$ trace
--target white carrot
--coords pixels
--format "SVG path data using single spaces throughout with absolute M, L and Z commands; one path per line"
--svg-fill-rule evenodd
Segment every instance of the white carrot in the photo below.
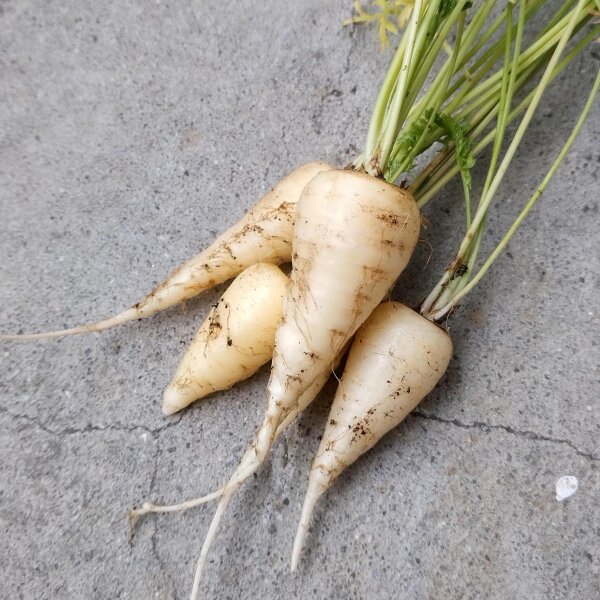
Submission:
M 368 175 L 351 171 L 329 171 L 318 174 L 306 186 L 299 201 L 293 235 L 292 270 L 286 292 L 282 319 L 277 329 L 265 418 L 256 436 L 254 450 L 258 464 L 262 463 L 275 438 L 279 425 L 298 409 L 299 399 L 305 391 L 331 369 L 332 364 L 347 342 L 386 294 L 408 262 L 418 239 L 420 215 L 412 196 L 400 188 Z M 220 501 L 206 537 L 197 563 L 191 596 L 192 600 L 197 597 L 202 570 L 223 513 L 237 487 L 228 483 Z
M 351 171 L 332 171 L 319 174 L 307 185 L 300 199 L 294 233 L 292 259 L 293 267 L 284 302 L 284 314 L 277 331 L 271 374 L 268 386 L 268 403 L 264 422 L 257 436 L 257 453 L 262 461 L 269 448 L 278 425 L 295 406 L 300 395 L 320 374 L 329 369 L 332 361 L 389 290 L 408 262 L 417 242 L 420 225 L 420 215 L 412 196 L 400 188 L 368 175 Z
M 226 389 L 250 376 L 271 359 L 274 347 L 276 326 L 282 314 L 283 296 L 288 279 L 278 267 L 269 263 L 259 263 L 246 269 L 234 280 L 223 295 L 213 307 L 186 352 L 170 384 L 164 392 L 163 412 L 168 415 L 175 413 L 197 400 L 217 391 Z
M 53 338 L 90 332 L 102 331 L 123 323 L 148 317 L 193 297 L 237 275 L 250 266 L 259 262 L 278 264 L 290 261 L 292 234 L 297 202 L 306 184 L 319 172 L 334 169 L 324 162 L 312 162 L 297 168 L 282 180 L 239 221 L 215 240 L 208 248 L 176 269 L 171 275 L 133 306 L 114 316 L 96 323 L 57 331 L 33 334 L 11 335 L 0 335 L 0 339 L 18 341 Z
M 318 498 L 328 489 L 343 470 L 376 444 L 379 439 L 403 420 L 434 387 L 446 370 L 452 355 L 452 343 L 446 332 L 416 312 L 397 302 L 387 302 L 379 306 L 356 334 L 328 419 L 324 434 L 310 472 L 308 488 L 293 549 L 291 568 L 296 569 L 313 510 Z

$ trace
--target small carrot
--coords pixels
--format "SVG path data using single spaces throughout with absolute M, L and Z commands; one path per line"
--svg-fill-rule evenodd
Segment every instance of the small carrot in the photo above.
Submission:
M 259 263 L 246 269 L 234 280 L 223 295 L 212 308 L 186 352 L 171 382 L 164 393 L 163 412 L 168 415 L 175 413 L 197 400 L 217 391 L 226 389 L 250 376 L 271 359 L 274 347 L 276 325 L 281 317 L 284 292 L 288 279 L 277 266 L 267 263 Z
M 416 312 L 397 302 L 387 302 L 378 307 L 357 333 L 349 353 L 344 372 L 331 408 L 324 434 L 311 469 L 300 523 L 294 543 L 291 564 L 292 572 L 296 569 L 313 510 L 318 498 L 329 489 L 341 472 L 372 447 L 389 431 L 401 422 L 434 387 L 446 370 L 452 355 L 452 343 L 446 332 Z

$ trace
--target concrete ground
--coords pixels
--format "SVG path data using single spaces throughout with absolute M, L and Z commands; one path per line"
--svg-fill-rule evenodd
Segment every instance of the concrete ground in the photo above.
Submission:
M 375 31 L 340 27 L 351 1 L 131 2 L 0 0 L 0 332 L 35 331 L 99 319 L 134 302 L 176 265 L 206 245 L 290 169 L 306 160 L 325 159 L 343 166 L 358 152 L 365 136 L 370 109 L 391 54 L 378 51 Z M 591 599 L 600 597 L 600 483 L 598 178 L 599 103 L 545 196 L 484 281 L 449 322 L 456 356 L 442 382 L 415 413 L 342 476 L 318 507 L 299 574 L 289 575 L 288 562 L 309 466 L 325 421 L 333 384 L 275 447 L 268 465 L 234 499 L 213 548 L 202 589 L 206 598 L 429 599 L 442 600 L 464 598 Z M 143 520 L 133 546 L 128 545 L 126 511 L 144 500 L 175 501 L 214 489 L 231 471 L 260 420 L 267 369 L 229 392 L 218 394 L 178 416 L 165 419 L 160 412 L 161 396 L 183 349 L 222 287 L 179 309 L 101 334 L 28 344 L 0 344 L 0 597 L 10 599 L 186 599 L 195 560 L 213 508 Z M 532 191 L 569 133 L 599 64 L 598 48 L 589 48 L 557 84 L 540 109 L 527 141 L 501 190 L 499 206 L 489 220 L 487 250 Z M 450 185 L 425 213 L 430 222 L 416 256 L 398 286 L 396 296 L 416 305 L 440 276 L 463 231 L 459 183 Z M 555 499 L 555 481 L 564 474 L 578 477 L 579 491 L 563 504 Z M 475 168 L 475 186 L 482 185 L 484 169 Z

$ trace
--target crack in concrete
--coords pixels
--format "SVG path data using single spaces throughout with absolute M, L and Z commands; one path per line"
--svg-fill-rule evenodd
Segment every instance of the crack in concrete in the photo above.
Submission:
M 506 425 L 497 424 L 475 421 L 472 423 L 465 423 L 455 418 L 451 419 L 445 418 L 420 410 L 415 410 L 411 414 L 418 418 L 424 419 L 452 425 L 464 429 L 476 429 L 484 432 L 488 432 L 494 430 L 498 430 L 520 437 L 534 441 L 543 441 L 558 444 L 567 445 L 578 455 L 593 461 L 600 461 L 600 457 L 580 449 L 571 441 L 567 439 L 549 437 L 530 430 L 518 430 Z
M 105 425 L 88 424 L 82 428 L 69 427 L 62 429 L 54 429 L 42 422 L 36 417 L 25 414 L 15 413 L 0 405 L 0 413 L 8 415 L 11 419 L 23 421 L 30 427 L 35 427 L 48 434 L 59 437 L 67 435 L 81 435 L 92 432 L 101 432 L 109 430 L 118 431 L 124 431 L 130 433 L 141 431 L 148 433 L 156 441 L 156 449 L 154 453 L 154 464 L 150 478 L 148 498 L 152 497 L 158 473 L 158 463 L 161 452 L 160 434 L 166 430 L 179 424 L 182 420 L 182 416 L 155 429 L 140 424 L 126 425 L 119 423 L 112 423 Z M 161 571 L 168 581 L 171 588 L 171 599 L 178 600 L 175 581 L 165 563 L 158 553 L 156 536 L 158 532 L 158 524 L 155 519 L 152 533 L 150 537 L 151 551 L 157 562 Z
M 156 444 L 156 449 L 154 455 L 154 463 L 153 470 L 151 476 L 149 485 L 148 498 L 153 497 L 154 487 L 155 487 L 158 470 L 158 460 L 161 453 L 161 446 L 160 439 L 157 435 L 155 438 Z
M 343 74 L 349 73 L 350 69 L 351 59 L 352 55 L 355 51 L 357 46 L 357 42 L 355 34 L 355 29 L 353 25 L 349 32 L 348 36 L 350 40 L 350 48 L 347 54 L 346 61 L 343 72 Z M 340 76 L 337 83 L 341 86 L 342 73 Z
M 286 126 L 284 123 L 282 126 L 282 135 L 281 137 L 284 151 L 285 151 L 286 159 L 286 163 L 290 168 L 290 160 L 291 160 L 289 144 L 287 142 Z
M 51 435 L 59 437 L 61 436 L 83 434 L 94 432 L 100 432 L 109 430 L 118 431 L 123 431 L 131 433 L 140 430 L 148 433 L 154 436 L 161 433 L 166 430 L 179 424 L 182 417 L 175 421 L 172 421 L 155 429 L 140 424 L 126 425 L 117 422 L 104 425 L 87 424 L 83 428 L 67 427 L 63 429 L 54 429 L 42 422 L 36 417 L 25 414 L 14 413 L 6 408 L 0 406 L 0 413 L 5 414 L 16 420 L 22 420 L 39 429 Z
M 567 445 L 578 455 L 593 461 L 600 461 L 600 457 L 579 448 L 571 440 L 546 436 L 530 430 L 518 430 L 510 426 L 477 421 L 470 423 L 465 423 L 456 418 L 449 419 L 418 409 L 411 413 L 414 417 L 452 425 L 464 429 L 476 429 L 486 432 L 493 430 L 499 430 L 520 437 L 535 441 L 544 441 L 557 444 Z M 4 407 L 0 406 L 0 412 L 16 420 L 23 420 L 49 434 L 55 436 L 74 435 L 111 430 L 116 431 L 123 431 L 131 433 L 140 430 L 148 433 L 154 437 L 166 430 L 178 425 L 183 417 L 155 429 L 140 424 L 126 425 L 119 423 L 111 423 L 104 426 L 89 424 L 82 428 L 69 427 L 62 429 L 53 429 L 40 421 L 37 417 L 24 414 L 14 413 Z M 155 483 L 157 464 L 156 464 L 150 486 L 150 496 Z M 160 440 L 158 439 L 156 458 L 157 463 L 160 452 Z
M 327 79 L 325 90 L 322 94 L 315 110 L 313 110 L 309 118 L 316 134 L 320 136 L 323 130 L 323 116 L 326 106 L 326 101 L 332 97 L 339 99 L 343 95 L 344 83 L 345 76 L 350 72 L 352 58 L 357 46 L 355 31 L 353 27 L 347 36 L 349 40 L 349 49 L 346 55 L 346 59 L 344 67 L 338 71 L 335 85 L 332 80 Z M 282 136 L 285 143 L 285 127 L 284 125 Z M 284 144 L 288 157 L 289 163 L 289 150 Z M 339 103 L 343 105 L 343 101 L 339 100 Z
M 161 557 L 158 551 L 157 541 L 158 527 L 158 518 L 153 519 L 153 529 L 150 538 L 151 551 L 158 564 L 160 571 L 165 577 L 169 583 L 171 590 L 171 596 L 174 600 L 178 600 L 176 585 L 174 580 L 165 562 Z M 156 445 L 156 449 L 154 455 L 154 464 L 150 479 L 148 495 L 148 498 L 154 498 L 154 489 L 158 473 L 158 466 L 161 453 L 161 443 L 159 435 L 155 435 Z

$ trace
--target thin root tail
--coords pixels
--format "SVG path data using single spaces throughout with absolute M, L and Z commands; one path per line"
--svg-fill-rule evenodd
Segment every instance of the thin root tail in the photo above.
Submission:
M 128 515 L 129 523 L 129 541 L 132 542 L 135 535 L 135 527 L 140 518 L 149 513 L 158 513 L 177 512 L 184 511 L 209 502 L 219 498 L 224 494 L 224 488 L 221 488 L 199 498 L 191 499 L 177 504 L 169 505 L 158 505 L 146 502 L 139 508 L 135 508 L 129 511 Z
M 138 309 L 132 307 L 114 316 L 96 323 L 61 330 L 31 334 L 0 335 L 0 341 L 27 341 L 40 340 L 65 337 L 80 334 L 96 332 L 100 332 L 130 321 L 142 318 Z
M 217 509 L 211 523 L 202 547 L 201 552 L 196 565 L 192 590 L 190 596 L 190 600 L 197 600 L 202 573 L 207 556 L 218 529 L 222 515 L 227 507 L 237 488 L 227 488 L 219 502 Z
M 197 598 L 201 577 L 205 562 L 211 545 L 216 535 L 221 518 L 230 501 L 233 496 L 250 476 L 257 471 L 262 463 L 256 455 L 253 447 L 246 452 L 229 481 L 220 491 L 221 497 L 214 516 L 208 531 L 199 557 L 197 562 L 192 590 L 190 600 L 196 600 Z
M 300 556 L 309 527 L 311 518 L 317 501 L 323 492 L 323 490 L 315 489 L 316 487 L 310 479 L 309 484 L 302 510 L 301 517 L 294 541 L 291 560 L 291 571 L 296 572 L 299 562 Z

